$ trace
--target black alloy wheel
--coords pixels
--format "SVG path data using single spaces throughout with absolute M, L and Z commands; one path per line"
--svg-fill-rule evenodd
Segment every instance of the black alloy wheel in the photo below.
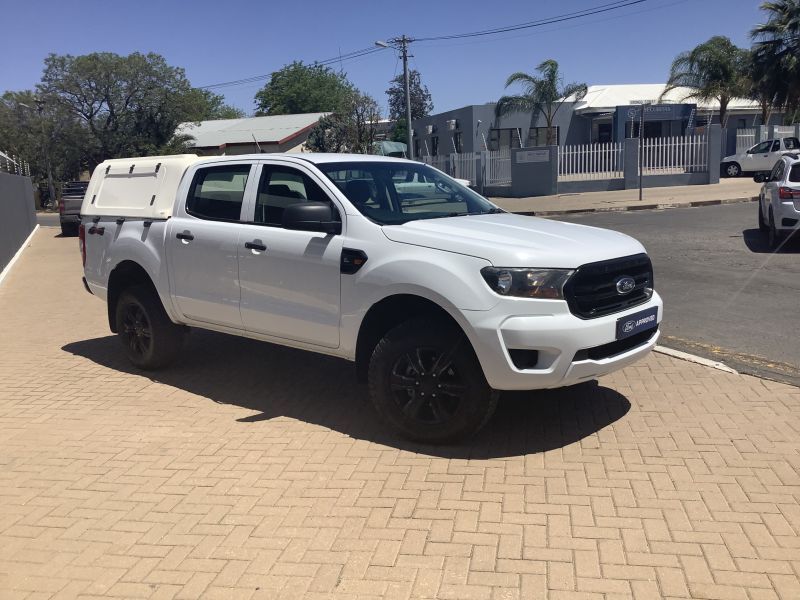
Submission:
M 480 363 L 468 339 L 457 326 L 441 318 L 417 317 L 400 324 L 388 331 L 375 348 L 370 359 L 368 376 L 371 400 L 382 419 L 405 438 L 420 442 L 438 444 L 465 440 L 476 433 L 490 418 L 496 407 L 499 394 L 488 385 Z
M 122 308 L 122 323 L 123 329 L 121 333 L 127 343 L 128 348 L 131 353 L 143 358 L 148 354 L 151 348 L 152 340 L 151 326 L 146 314 L 139 304 L 129 303 Z
M 434 348 L 418 347 L 400 356 L 393 365 L 390 384 L 396 404 L 406 417 L 425 425 L 441 425 L 451 420 L 458 410 L 462 397 L 467 390 L 467 385 L 453 363 L 453 357 L 462 339 L 458 339 L 451 351 L 443 352 Z

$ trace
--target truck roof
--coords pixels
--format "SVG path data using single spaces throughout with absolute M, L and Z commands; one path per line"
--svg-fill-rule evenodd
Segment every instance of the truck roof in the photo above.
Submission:
M 193 165 L 245 160 L 252 161 L 283 157 L 315 164 L 343 162 L 410 162 L 404 159 L 375 155 L 319 153 L 280 153 L 276 154 L 253 154 L 199 157 L 193 154 L 147 157 L 137 157 L 106 160 L 95 168 L 81 206 L 81 214 L 88 216 L 107 216 L 155 219 L 163 219 L 171 216 L 180 182 L 187 170 Z

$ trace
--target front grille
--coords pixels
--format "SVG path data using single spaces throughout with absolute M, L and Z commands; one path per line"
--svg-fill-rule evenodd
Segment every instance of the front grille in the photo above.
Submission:
M 587 319 L 595 318 L 621 311 L 645 302 L 652 296 L 653 282 L 653 274 L 651 261 L 645 253 L 632 256 L 587 264 L 579 267 L 564 287 L 564 293 L 571 312 L 580 318 Z M 622 295 L 616 289 L 617 280 L 626 276 L 633 278 L 636 286 L 630 293 Z
M 658 326 L 623 339 L 591 348 L 580 350 L 575 354 L 573 361 L 593 360 L 597 361 L 617 355 L 628 351 L 649 341 L 658 331 Z

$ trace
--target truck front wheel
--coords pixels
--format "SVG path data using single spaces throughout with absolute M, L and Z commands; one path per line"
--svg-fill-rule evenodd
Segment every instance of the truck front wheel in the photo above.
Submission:
M 427 443 L 446 443 L 466 438 L 476 433 L 489 420 L 496 407 L 499 394 L 488 386 L 477 358 L 463 332 L 428 319 L 415 319 L 401 324 L 389 331 L 374 349 L 369 366 L 369 386 L 371 399 L 377 411 L 386 422 L 406 438 Z
M 184 329 L 171 321 L 164 310 L 158 297 L 148 286 L 138 285 L 127 289 L 120 295 L 116 308 L 116 322 L 118 335 L 124 346 L 129 359 L 135 366 L 145 370 L 151 370 L 163 367 L 172 362 L 179 352 L 184 336 Z

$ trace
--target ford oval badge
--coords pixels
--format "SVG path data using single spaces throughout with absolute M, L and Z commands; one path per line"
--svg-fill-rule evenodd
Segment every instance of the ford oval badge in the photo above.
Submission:
M 619 278 L 616 282 L 616 289 L 619 294 L 622 295 L 628 294 L 634 290 L 636 286 L 636 282 L 633 278 L 628 276 L 624 276 Z

